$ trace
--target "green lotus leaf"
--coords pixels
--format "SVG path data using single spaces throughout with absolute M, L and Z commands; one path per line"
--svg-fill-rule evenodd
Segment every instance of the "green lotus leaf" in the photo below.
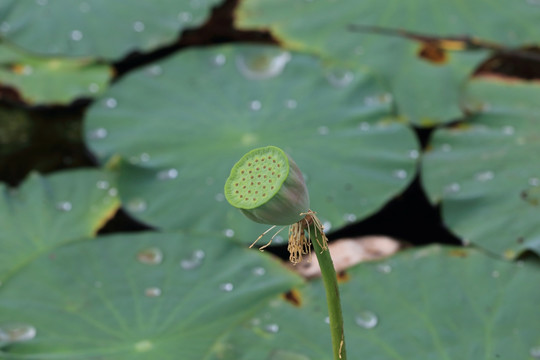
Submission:
M 241 2 L 237 11 L 236 24 L 242 29 L 255 29 L 270 30 L 280 43 L 289 48 L 317 53 L 327 57 L 353 60 L 372 67 L 386 75 L 395 97 L 399 113 L 417 125 L 431 125 L 452 120 L 460 116 L 458 104 L 460 89 L 467 77 L 487 54 L 483 50 L 460 51 L 466 44 L 457 42 L 440 43 L 444 47 L 457 50 L 439 55 L 437 50 L 422 43 L 416 35 L 431 37 L 459 37 L 466 35 L 482 40 L 511 47 L 523 45 L 538 44 L 540 28 L 531 28 L 530 23 L 535 23 L 540 15 L 540 8 L 532 1 L 496 0 L 488 6 L 480 1 L 447 1 L 434 3 L 428 0 L 402 1 L 358 1 L 354 0 L 330 1 L 247 0 Z M 350 24 L 365 26 L 367 31 L 354 32 L 347 29 Z M 390 34 L 375 30 L 369 27 L 396 30 Z
M 540 230 L 538 226 L 538 212 L 540 204 L 540 172 L 535 158 L 540 151 L 540 124 L 537 120 L 540 107 L 536 100 L 540 95 L 540 85 L 534 82 L 529 83 L 503 78 L 472 79 L 466 94 L 465 105 L 474 114 L 461 125 L 437 130 L 430 142 L 430 151 L 425 155 L 422 167 L 422 182 L 432 202 L 441 202 L 443 220 L 449 229 L 466 241 L 512 259 L 526 249 L 540 254 Z
M 0 87 L 14 89 L 21 100 L 31 105 L 44 104 L 68 104 L 75 99 L 83 97 L 95 97 L 104 91 L 112 75 L 112 69 L 107 65 L 84 59 L 50 58 L 34 56 L 13 48 L 0 42 Z
M 49 55 L 80 56 L 110 59 L 118 59 L 133 51 L 147 52 L 171 43 L 177 38 L 180 31 L 198 26 L 206 20 L 212 7 L 220 2 L 219 0 L 185 0 L 181 1 L 157 0 L 150 2 L 142 0 L 130 1 L 128 6 L 124 1 L 112 0 L 91 0 L 79 1 L 43 0 L 30 1 L 6 0 L 0 3 L 0 35 L 20 47 L 32 52 Z
M 237 324 L 250 317 L 271 298 L 302 282 L 300 278 L 292 274 L 270 257 L 232 244 L 224 238 L 175 234 L 140 233 L 134 235 L 120 234 L 60 247 L 38 258 L 19 272 L 11 281 L 0 288 L 0 359 L 161 359 L 166 360 L 189 359 L 204 359 L 224 334 Z M 2 332 L 10 337 L 2 344 Z
M 248 221 L 225 201 L 224 185 L 231 168 L 242 155 L 255 148 L 270 145 L 278 146 L 293 158 L 305 176 L 313 211 L 317 211 L 327 228 L 336 228 L 374 213 L 406 187 L 414 176 L 418 153 L 418 144 L 413 132 L 405 125 L 392 120 L 392 100 L 378 78 L 367 71 L 351 70 L 334 64 L 323 64 L 315 57 L 286 52 L 275 47 L 249 46 L 225 46 L 185 51 L 160 63 L 127 76 L 108 90 L 104 97 L 90 108 L 85 120 L 86 138 L 90 148 L 103 163 L 118 154 L 125 160 L 118 165 L 120 195 L 127 211 L 140 221 L 165 229 L 178 228 L 220 231 L 246 242 L 254 240 L 266 227 Z M 151 72 L 158 66 L 160 72 Z
M 95 170 L 72 170 L 43 177 L 36 173 L 31 174 L 18 188 L 10 188 L 0 183 L 0 190 L 3 195 L 0 202 L 0 283 L 4 282 L 36 257 L 51 252 L 57 246 L 92 236 L 115 213 L 119 206 L 116 188 L 112 187 L 114 183 L 110 174 Z
M 494 358 L 532 359 L 540 347 L 540 312 L 537 305 L 540 300 L 540 293 L 532 284 L 540 282 L 540 265 L 537 260 L 518 264 L 495 259 L 477 250 L 433 246 L 407 251 L 383 262 L 361 264 L 347 272 L 347 282 L 340 284 L 348 358 L 357 359 L 384 360 L 391 359 L 402 360 L 457 359 L 470 360 Z M 290 354 L 290 359 L 332 359 L 332 354 L 324 288 L 319 280 L 297 290 L 286 300 L 276 299 L 249 320 L 225 337 L 211 359 L 233 360 L 278 359 L 275 354 Z

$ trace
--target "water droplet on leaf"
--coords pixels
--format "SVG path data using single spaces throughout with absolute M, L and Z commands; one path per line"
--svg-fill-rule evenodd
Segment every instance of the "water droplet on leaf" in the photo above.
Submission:
M 140 21 L 135 21 L 133 25 L 133 29 L 137 32 L 141 32 L 144 31 L 145 27 L 144 23 Z
M 128 201 L 127 205 L 127 209 L 133 212 L 143 212 L 147 209 L 147 205 L 146 201 L 140 198 L 135 198 Z
M 82 40 L 83 36 L 82 32 L 79 30 L 73 30 L 70 35 L 72 40 L 74 41 L 78 41 Z
M 177 178 L 178 174 L 178 170 L 174 169 L 175 168 L 171 168 L 169 169 L 163 170 L 158 172 L 156 176 L 159 180 L 171 180 Z
M 254 100 L 250 102 L 250 109 L 254 111 L 259 111 L 262 107 L 262 105 L 260 101 L 258 100 Z
M 163 259 L 163 255 L 162 250 L 156 247 L 149 247 L 151 248 L 144 249 L 140 251 L 137 253 L 137 257 L 138 261 L 144 264 L 153 265 L 157 265 L 162 263 Z
M 275 324 L 269 324 L 264 327 L 264 330 L 269 333 L 273 333 L 274 334 L 279 332 L 279 325 L 274 323 Z
M 237 68 L 242 75 L 248 79 L 255 80 L 262 80 L 275 77 L 282 73 L 286 65 L 291 59 L 290 53 L 276 48 L 269 48 L 264 50 L 260 49 L 253 50 L 247 49 L 236 57 L 236 64 Z
M 108 189 L 110 185 L 108 181 L 104 180 L 99 180 L 98 182 L 97 180 L 96 187 L 99 189 L 106 190 Z
M 71 202 L 65 201 L 61 201 L 56 204 L 56 207 L 59 211 L 68 212 L 72 210 L 72 206 Z
M 190 257 L 185 259 L 181 260 L 180 264 L 183 269 L 186 270 L 191 270 L 196 268 L 200 266 L 205 256 L 205 254 L 203 250 L 195 250 L 191 255 Z
M 145 296 L 150 297 L 158 297 L 160 296 L 162 292 L 160 288 L 156 287 L 150 287 L 145 289 Z
M 451 183 L 445 187 L 445 193 L 455 193 L 460 191 L 461 187 L 458 183 Z
M 540 346 L 535 346 L 530 349 L 530 354 L 533 358 L 537 359 L 536 358 L 540 359 Z
M 253 269 L 252 273 L 257 276 L 262 276 L 266 274 L 266 270 L 262 267 L 257 267 Z
M 491 171 L 485 171 L 476 174 L 475 177 L 476 180 L 479 181 L 483 182 L 491 180 L 494 178 L 494 173 Z
M 224 229 L 224 234 L 225 236 L 230 238 L 234 236 L 234 230 L 230 229 L 226 229 L 225 231 Z
M 344 220 L 348 222 L 354 222 L 356 219 L 356 215 L 351 213 L 349 213 L 344 215 Z
M 177 17 L 180 22 L 183 23 L 190 23 L 192 19 L 192 14 L 189 12 L 180 12 Z
M 212 63 L 216 66 L 221 66 L 225 65 L 226 61 L 226 56 L 223 54 L 216 54 L 212 59 Z
M 235 286 L 231 283 L 223 283 L 222 285 L 221 283 L 219 289 L 225 292 L 229 292 L 233 291 L 234 287 Z
M 378 318 L 373 312 L 369 311 L 364 311 L 360 313 L 355 317 L 355 321 L 357 325 L 366 329 L 371 329 L 375 327 L 378 323 Z
M 354 75 L 351 71 L 339 69 L 334 69 L 329 71 L 326 76 L 331 85 L 338 88 L 342 88 L 346 87 L 354 81 Z
M 111 97 L 105 100 L 105 105 L 106 107 L 111 109 L 116 108 L 118 104 L 116 99 Z
M 534 186 L 535 186 L 535 187 L 540 185 L 540 179 L 538 178 L 533 177 L 528 180 L 529 185 Z
M 392 270 L 392 269 L 391 265 L 387 264 L 378 264 L 376 268 L 379 272 L 386 274 L 390 273 Z
M 293 99 L 289 99 L 285 101 L 285 106 L 289 109 L 295 109 L 297 106 L 297 101 Z
M 89 131 L 88 135 L 89 139 L 92 139 L 97 140 L 106 138 L 108 134 L 108 131 L 104 128 L 99 128 Z
M 35 327 L 27 324 L 14 323 L 10 324 L 0 324 L 0 342 L 6 342 L 10 343 L 13 342 L 17 342 L 28 341 L 34 339 L 37 333 Z
M 393 172 L 393 176 L 399 179 L 406 179 L 407 177 L 407 171 L 403 169 L 398 169 Z

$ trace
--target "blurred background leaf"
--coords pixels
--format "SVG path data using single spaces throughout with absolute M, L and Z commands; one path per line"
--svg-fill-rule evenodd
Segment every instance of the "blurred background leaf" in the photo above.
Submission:
M 11 339 L 3 343 L 0 335 L 0 358 L 5 359 L 165 359 L 203 359 L 207 356 L 220 337 L 238 323 L 255 314 L 269 299 L 303 281 L 269 257 L 231 244 L 224 238 L 200 235 L 141 233 L 108 236 L 55 249 L 42 255 L 19 272 L 12 281 L 2 286 L 0 293 L 0 332 L 11 334 Z
M 187 51 L 125 77 L 90 108 L 85 123 L 87 140 L 93 152 L 103 163 L 116 154 L 126 160 L 118 167 L 120 195 L 127 211 L 142 222 L 165 229 L 191 229 L 220 231 L 250 243 L 266 227 L 253 224 L 224 201 L 223 186 L 233 164 L 250 149 L 271 144 L 281 147 L 293 157 L 305 175 L 310 193 L 312 210 L 318 211 L 327 228 L 336 228 L 369 215 L 381 208 L 388 200 L 403 191 L 415 174 L 419 149 L 414 134 L 407 126 L 392 119 L 392 98 L 376 76 L 366 71 L 354 71 L 332 64 L 324 65 L 316 58 L 299 54 L 291 54 L 274 47 L 248 46 L 227 46 Z
M 464 101 L 466 106 L 473 114 L 466 121 L 455 126 L 435 131 L 422 165 L 422 180 L 432 202 L 442 202 L 443 220 L 452 231 L 462 238 L 489 251 L 511 258 L 518 256 L 524 250 L 533 250 L 540 254 L 540 230 L 538 226 L 538 212 L 540 204 L 540 172 L 534 161 L 540 151 L 540 128 L 538 120 L 539 104 L 534 101 L 540 97 L 540 87 L 538 83 L 500 77 L 471 79 Z

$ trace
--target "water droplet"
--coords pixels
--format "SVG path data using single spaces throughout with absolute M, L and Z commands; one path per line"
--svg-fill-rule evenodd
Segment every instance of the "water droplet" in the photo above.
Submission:
M 27 324 L 14 323 L 12 324 L 0 324 L 0 342 L 17 342 L 28 341 L 34 339 L 37 333 L 35 327 Z
M 324 322 L 328 324 L 330 324 L 330 319 L 328 315 L 326 318 L 325 316 Z
M 33 73 L 33 69 L 32 66 L 28 65 L 21 65 L 20 69 L 18 71 L 19 74 L 27 76 L 32 74 Z
M 515 130 L 513 126 L 504 126 L 502 129 L 503 134 L 508 135 L 513 135 L 515 132 Z
M 70 35 L 72 40 L 74 41 L 78 41 L 82 40 L 83 36 L 83 33 L 79 30 L 73 30 Z
M 357 325 L 366 329 L 371 329 L 375 327 L 378 323 L 378 318 L 373 312 L 369 311 L 364 311 L 360 313 L 355 317 L 355 321 Z
M 116 99 L 111 97 L 112 98 L 107 98 L 105 101 L 105 105 L 106 107 L 111 109 L 116 108 L 118 104 Z
M 391 265 L 387 264 L 378 264 L 376 267 L 376 268 L 378 272 L 386 274 L 391 273 L 392 269 Z
M 56 204 L 56 207 L 59 211 L 68 212 L 72 210 L 72 206 L 71 202 L 65 201 L 61 201 Z
M 354 222 L 356 219 L 356 215 L 351 213 L 348 213 L 344 215 L 344 220 L 348 222 Z
M 262 276 L 266 274 L 266 270 L 262 267 L 257 267 L 252 270 L 252 273 L 257 276 Z
M 494 270 L 493 272 L 492 270 L 491 276 L 494 278 L 499 278 L 500 274 L 499 271 Z
M 133 23 L 133 27 L 134 31 L 139 32 L 140 32 L 144 31 L 145 27 L 144 23 L 140 21 L 136 21 Z
M 483 182 L 492 180 L 494 177 L 494 173 L 491 171 L 486 171 L 478 173 L 473 177 L 478 181 L 479 181 Z
M 540 346 L 535 346 L 530 349 L 530 356 L 532 356 L 534 358 L 539 358 L 540 360 Z M 540 1 L 539 4 L 540 6 Z
M 178 170 L 174 169 L 175 168 L 171 168 L 169 169 L 163 170 L 158 172 L 156 176 L 159 180 L 171 180 L 177 178 L 178 174 Z
M 289 99 L 285 101 L 285 106 L 289 109 L 295 109 L 297 106 L 297 101 L 293 99 Z
M 262 105 L 260 101 L 258 100 L 254 100 L 250 102 L 250 109 L 254 111 L 259 111 L 262 107 Z
M 134 346 L 135 350 L 138 352 L 146 352 L 152 349 L 154 346 L 152 342 L 148 340 L 144 340 L 137 342 Z
M 332 227 L 332 225 L 330 221 L 325 221 L 322 223 L 324 232 L 325 232 L 329 231 Z
M 137 255 L 137 260 L 142 263 L 144 264 L 153 265 L 157 265 L 162 263 L 163 259 L 163 255 L 162 250 L 156 247 L 149 247 L 151 248 L 144 249 L 138 252 Z
M 400 179 L 406 179 L 407 177 L 407 171 L 403 169 L 398 169 L 394 171 L 393 174 L 394 177 Z
M 151 157 L 149 154 L 144 152 L 145 153 L 142 153 L 137 156 L 133 156 L 129 158 L 129 162 L 133 164 L 136 164 L 145 163 L 149 161 L 150 161 Z
M 279 325 L 274 323 L 275 324 L 269 324 L 264 327 L 264 330 L 269 333 L 273 333 L 274 334 L 279 332 Z
M 150 287 L 145 289 L 145 296 L 150 297 L 158 297 L 160 296 L 162 292 L 160 288 L 156 287 Z
M 535 187 L 540 185 L 540 179 L 538 178 L 533 177 L 528 180 L 529 185 L 534 186 L 535 186 Z
M 112 197 L 116 197 L 118 195 L 118 191 L 117 189 L 113 187 L 114 188 L 110 188 L 108 192 L 108 195 Z
M 91 83 L 90 85 L 89 83 L 88 90 L 92 93 L 96 93 L 98 92 L 100 87 L 99 86 L 97 83 Z
M 359 124 L 359 129 L 362 131 L 368 131 L 370 128 L 370 124 L 366 122 L 363 122 Z
M 445 193 L 455 193 L 460 191 L 461 187 L 458 183 L 452 183 L 448 185 L 444 188 Z
M 48 2 L 48 0 L 36 0 L 36 3 L 39 5 L 43 6 L 47 4 Z
M 229 292 L 233 291 L 234 287 L 235 286 L 231 283 L 222 283 L 224 284 L 220 284 L 219 289 L 225 292 Z
M 134 212 L 143 212 L 147 209 L 147 205 L 146 201 L 140 198 L 134 198 L 129 201 L 126 206 L 127 206 L 128 210 Z
M 86 13 L 90 11 L 90 5 L 86 2 L 81 2 L 79 5 L 79 9 L 82 13 Z
M 326 77 L 332 86 L 339 88 L 343 88 L 346 87 L 354 81 L 354 75 L 351 71 L 339 69 L 333 69 L 326 74 Z
M 183 23 L 190 23 L 192 19 L 192 14 L 189 12 L 180 12 L 177 17 L 180 22 Z
M 99 189 L 106 190 L 108 189 L 110 185 L 108 181 L 104 180 L 99 180 L 98 182 L 97 180 L 96 187 Z
M 225 65 L 226 61 L 227 60 L 225 55 L 223 54 L 216 54 L 212 59 L 212 63 L 216 66 L 221 66 Z
M 230 238 L 234 236 L 234 230 L 230 229 L 225 229 L 227 230 L 223 230 L 225 231 L 223 232 L 225 236 Z
M 94 283 L 94 287 L 97 288 L 101 288 L 103 284 L 102 283 L 101 281 L 95 281 Z
M 202 250 L 195 250 L 191 255 L 189 258 L 181 260 L 180 264 L 183 269 L 186 270 L 190 270 L 196 268 L 202 264 L 202 260 L 204 259 L 205 255 L 204 251 Z
M 5 33 L 9 32 L 11 28 L 11 25 L 7 22 L 5 21 L 0 24 L 0 32 Z
M 450 152 L 452 150 L 452 146 L 449 144 L 442 144 L 441 146 L 441 150 L 444 152 Z
M 262 80 L 275 77 L 282 73 L 286 65 L 291 59 L 290 53 L 276 48 L 270 48 L 270 47 L 264 50 L 259 49 L 253 50 L 247 49 L 236 57 L 236 67 L 243 76 L 251 80 Z
M 162 74 L 163 72 L 162 67 L 158 65 L 152 65 L 147 68 L 147 73 L 153 76 L 158 76 Z
M 329 132 L 329 128 L 326 126 L 320 126 L 317 130 L 320 135 L 327 135 Z
M 415 149 L 409 151 L 408 156 L 412 159 L 417 159 L 419 156 L 419 151 Z
M 274 243 L 277 245 L 284 244 L 285 242 L 285 238 L 282 236 L 279 235 L 274 238 Z
M 225 197 L 223 193 L 219 193 L 214 196 L 216 197 L 214 197 L 217 202 L 223 202 L 225 199 Z
M 103 139 L 107 137 L 108 133 L 108 131 L 104 128 L 99 128 L 89 131 L 88 136 L 89 139 L 93 139 L 95 140 L 99 139 Z

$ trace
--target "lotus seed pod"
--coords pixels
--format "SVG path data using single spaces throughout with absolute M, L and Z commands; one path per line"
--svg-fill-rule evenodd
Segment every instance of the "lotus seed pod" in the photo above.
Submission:
M 301 172 L 293 160 L 282 150 L 274 146 L 268 146 L 255 149 L 244 155 L 233 167 L 225 185 L 225 197 L 231 205 L 239 209 L 249 218 L 255 222 L 272 225 L 288 225 L 296 223 L 305 217 L 301 214 L 309 211 L 309 195 Z

